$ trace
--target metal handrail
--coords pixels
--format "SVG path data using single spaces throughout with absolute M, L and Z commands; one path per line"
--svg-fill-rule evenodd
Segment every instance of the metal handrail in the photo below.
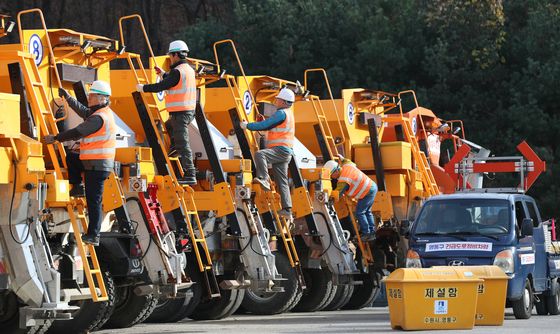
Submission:
M 58 88 L 62 88 L 62 84 L 60 78 L 60 76 L 56 67 L 54 54 L 48 33 L 48 32 L 42 11 L 38 7 L 33 9 L 26 10 L 18 12 L 17 18 L 19 33 L 21 47 L 23 52 L 24 47 L 23 32 L 24 30 L 21 23 L 21 18 L 24 14 L 37 13 L 39 14 L 41 21 L 42 27 L 44 31 L 48 49 L 49 55 L 49 65 L 54 69 L 55 75 L 57 82 Z
M 343 145 L 346 141 L 344 130 L 338 112 L 337 108 L 332 92 L 329 80 L 326 72 L 324 68 L 314 68 L 312 69 L 306 69 L 304 72 L 304 90 L 308 90 L 307 80 L 308 78 L 308 73 L 318 72 L 322 73 L 329 95 L 331 101 L 335 112 L 337 123 L 338 124 L 341 136 L 341 141 L 336 145 Z
M 151 57 L 155 59 L 154 55 L 144 24 L 142 19 L 140 15 L 138 14 L 134 14 L 132 15 L 124 16 L 120 18 L 119 19 L 119 28 L 121 47 L 125 46 L 126 44 L 125 43 L 123 27 L 123 22 L 126 20 L 133 19 L 135 18 L 139 20 L 140 26 L 143 33 L 146 44 L 148 47 L 149 52 Z
M 252 103 L 252 109 L 258 112 L 255 98 L 252 92 L 249 88 L 249 83 L 246 76 L 245 72 L 239 57 L 234 41 L 230 39 L 227 39 L 218 41 L 213 44 L 213 48 L 216 64 L 218 68 L 218 72 L 220 72 L 221 68 L 218 55 L 217 46 L 223 44 L 230 44 L 232 48 L 234 54 L 238 65 L 248 90 Z

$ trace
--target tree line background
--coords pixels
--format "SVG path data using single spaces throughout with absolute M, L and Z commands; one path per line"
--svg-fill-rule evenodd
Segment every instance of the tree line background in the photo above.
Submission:
M 550 0 L 246 0 L 217 1 L 213 0 L 168 1 L 105 0 L 89 1 L 67 0 L 0 0 L 0 11 L 14 16 L 21 10 L 36 7 L 42 8 L 50 28 L 67 28 L 118 39 L 118 17 L 135 13 L 142 15 L 156 55 L 164 53 L 171 40 L 181 38 L 188 43 L 193 57 L 213 60 L 212 46 L 215 41 L 230 38 L 235 41 L 246 72 L 250 74 L 266 74 L 295 81 L 302 79 L 305 68 L 325 67 L 336 95 L 343 88 L 360 87 L 395 92 L 408 89 L 416 90 L 421 105 L 431 109 L 442 119 L 463 119 L 467 138 L 491 150 L 496 155 L 517 155 L 515 146 L 525 138 L 547 164 L 547 171 L 528 192 L 536 198 L 545 217 L 560 216 L 560 139 L 560 118 L 557 92 L 560 84 L 560 1 Z M 127 31 L 127 40 L 131 41 L 129 49 L 146 54 L 139 31 L 131 27 Z M 7 39 L 17 42 L 17 33 Z

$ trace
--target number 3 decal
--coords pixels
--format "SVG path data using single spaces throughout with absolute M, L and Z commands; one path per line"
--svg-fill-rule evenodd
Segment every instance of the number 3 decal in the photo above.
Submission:
M 42 44 L 41 39 L 37 34 L 33 34 L 29 40 L 29 46 L 28 44 L 29 51 L 34 57 L 34 61 L 37 66 L 40 65 L 43 59 L 43 48 Z

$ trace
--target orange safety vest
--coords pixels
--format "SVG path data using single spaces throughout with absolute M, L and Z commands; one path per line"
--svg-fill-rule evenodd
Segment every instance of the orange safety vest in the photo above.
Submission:
M 166 108 L 168 112 L 173 112 L 191 110 L 195 110 L 196 104 L 196 89 L 195 72 L 188 63 L 184 63 L 175 67 L 180 73 L 180 79 L 178 83 L 167 91 L 165 98 Z
M 347 191 L 347 195 L 358 200 L 364 198 L 367 194 L 371 188 L 373 184 L 373 180 L 368 177 L 367 175 L 357 168 L 355 164 L 351 163 L 342 164 L 340 175 L 338 180 L 347 183 L 349 186 L 349 190 Z
M 282 146 L 286 147 L 293 148 L 294 144 L 295 132 L 295 123 L 292 108 L 286 108 L 288 109 L 283 109 L 286 115 L 286 119 L 280 124 L 274 128 L 267 131 L 267 147 L 269 148 L 277 146 Z
M 98 110 L 89 117 L 96 115 L 99 116 L 103 119 L 103 125 L 99 130 L 83 138 L 80 144 L 80 160 L 114 160 L 115 156 L 116 138 L 117 129 L 112 110 L 108 107 L 105 107 Z

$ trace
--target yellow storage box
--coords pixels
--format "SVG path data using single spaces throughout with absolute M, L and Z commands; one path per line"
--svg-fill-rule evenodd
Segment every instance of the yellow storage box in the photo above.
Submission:
M 14 94 L 0 93 L 0 137 L 11 138 L 19 138 L 20 134 L 20 96 Z
M 391 170 L 412 169 L 411 150 L 411 144 L 407 142 L 397 141 L 393 142 L 384 142 L 380 144 L 381 155 L 384 169 Z M 353 146 L 355 163 L 361 170 L 374 170 L 375 168 L 373 160 L 373 156 L 370 144 L 357 144 Z
M 499 326 L 503 325 L 505 306 L 507 294 L 507 286 L 509 278 L 498 266 L 466 266 L 464 267 L 457 267 L 458 270 L 462 270 L 466 274 L 471 273 L 484 281 L 478 285 L 478 299 L 475 318 L 475 325 L 490 325 Z M 447 268 L 445 267 L 433 267 L 436 268 Z
M 455 267 L 441 267 L 439 268 L 403 268 L 395 270 L 385 281 L 390 315 L 391 327 L 409 330 L 456 329 L 472 329 L 474 326 L 479 284 L 484 281 Z

